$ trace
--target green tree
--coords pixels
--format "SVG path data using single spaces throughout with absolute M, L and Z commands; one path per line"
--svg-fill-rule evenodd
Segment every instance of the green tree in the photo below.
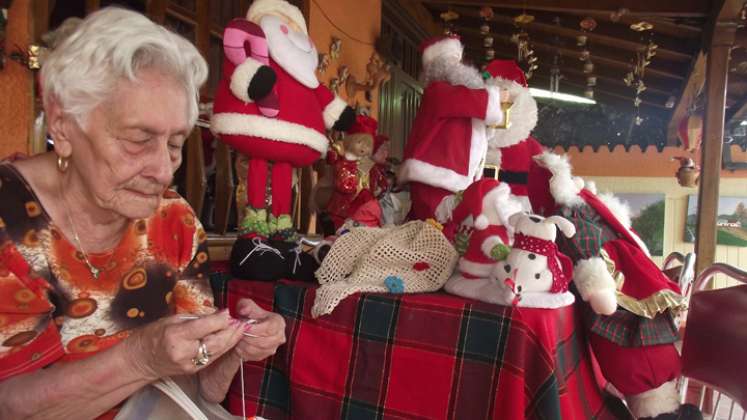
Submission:
M 665 211 L 665 204 L 664 199 L 651 204 L 642 210 L 639 216 L 632 221 L 632 227 L 645 243 L 648 247 L 652 255 L 663 255 L 664 209 Z

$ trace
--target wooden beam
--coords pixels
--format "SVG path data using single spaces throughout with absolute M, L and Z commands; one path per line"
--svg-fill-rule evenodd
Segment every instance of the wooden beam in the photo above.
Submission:
M 602 65 L 618 68 L 623 70 L 621 76 L 631 69 L 631 63 L 617 59 L 612 59 L 599 55 L 599 50 L 591 50 L 591 59 L 595 66 Z M 581 52 L 578 50 L 561 47 L 540 42 L 530 41 L 533 48 L 538 51 L 546 52 L 553 54 L 560 52 L 563 56 L 570 57 L 577 59 L 581 58 Z M 680 81 L 686 78 L 682 75 L 665 70 L 654 68 L 650 66 L 646 68 L 646 74 Z M 478 29 L 466 28 L 460 28 L 463 34 L 467 35 L 465 38 L 475 41 L 477 39 L 481 40 L 483 38 Z M 515 45 L 508 35 L 504 35 L 490 32 L 495 42 L 499 42 L 508 45 Z M 465 40 L 465 45 L 469 42 Z M 475 44 L 479 45 L 476 41 Z
M 633 106 L 633 97 L 621 93 L 617 91 L 613 91 L 597 86 L 593 88 L 595 96 L 600 95 L 614 98 L 620 100 L 621 105 L 627 103 L 632 110 Z M 570 86 L 578 89 L 572 93 L 581 96 L 582 96 L 586 86 L 583 84 L 567 80 L 562 80 L 560 83 L 560 90 L 565 91 L 564 86 Z M 667 109 L 663 104 L 646 100 L 642 100 L 641 104 L 660 109 Z M 549 81 L 550 79 L 548 75 L 544 74 L 535 74 L 533 78 Z M 547 86 L 541 88 L 547 89 Z
M 538 32 L 560 36 L 564 38 L 572 39 L 575 45 L 575 37 L 582 35 L 587 36 L 591 45 L 610 47 L 634 52 L 642 50 L 646 47 L 644 44 L 620 37 L 616 37 L 605 34 L 601 34 L 599 31 L 587 32 L 553 24 L 543 23 L 536 20 L 524 26 L 529 33 Z M 664 48 L 659 44 L 656 57 L 660 59 L 681 62 L 689 62 L 691 59 L 691 55 L 685 52 L 672 49 Z M 454 7 L 449 7 L 445 5 L 433 5 L 434 9 L 441 11 L 451 9 L 458 13 L 463 17 L 468 17 L 476 19 L 480 19 L 478 8 Z M 512 27 L 514 26 L 513 17 L 500 14 L 496 14 L 490 21 Z
M 446 4 L 470 6 L 489 6 L 499 8 L 506 8 L 524 10 L 535 10 L 564 13 L 570 13 L 582 15 L 596 14 L 609 16 L 611 12 L 614 12 L 624 7 L 630 10 L 629 14 L 641 16 L 703 18 L 709 14 L 709 2 L 698 0 L 659 0 L 646 2 L 644 7 L 642 2 L 636 2 L 638 7 L 616 0 L 597 0 L 593 2 L 585 0 L 568 0 L 561 2 L 554 0 L 534 0 L 530 2 L 522 0 L 479 1 L 474 0 L 424 0 L 423 3 L 434 4 Z
M 699 186 L 697 219 L 695 243 L 696 261 L 696 275 L 715 262 L 715 254 L 717 239 L 717 229 L 716 224 L 718 213 L 719 189 L 723 144 L 725 104 L 730 50 L 734 42 L 737 23 L 716 21 L 714 28 L 706 65 L 706 92 L 707 96 L 704 123 L 704 132 L 701 156 L 701 170 Z
M 683 88 L 675 107 L 668 125 L 667 134 L 667 144 L 671 146 L 676 146 L 678 139 L 678 125 L 683 118 L 688 115 L 691 108 L 698 95 L 702 91 L 705 81 L 706 55 L 701 51 L 694 60 Z

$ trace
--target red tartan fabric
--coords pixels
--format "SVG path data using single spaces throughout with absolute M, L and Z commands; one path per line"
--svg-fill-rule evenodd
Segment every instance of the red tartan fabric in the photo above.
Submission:
M 389 294 L 356 294 L 342 301 L 332 314 L 313 320 L 310 315 L 315 285 L 283 282 L 277 284 L 247 281 L 231 281 L 229 285 L 229 308 L 240 298 L 248 297 L 284 316 L 287 324 L 287 342 L 275 356 L 264 362 L 245 364 L 245 403 L 248 416 L 257 415 L 274 420 L 287 419 L 565 419 L 616 419 L 620 402 L 605 395 L 595 379 L 590 355 L 573 306 L 553 310 L 503 307 L 464 299 L 443 293 L 395 295 Z M 229 391 L 228 406 L 233 413 L 241 414 L 241 388 L 237 377 Z

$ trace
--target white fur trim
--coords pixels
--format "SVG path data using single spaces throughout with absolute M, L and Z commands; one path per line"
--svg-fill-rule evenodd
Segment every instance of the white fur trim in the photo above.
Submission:
M 247 12 L 246 19 L 259 25 L 260 19 L 266 15 L 282 15 L 286 17 L 291 21 L 298 25 L 304 34 L 308 35 L 306 22 L 302 12 L 296 7 L 286 1 L 280 0 L 254 0 L 249 8 Z
M 422 55 L 422 61 L 424 66 L 426 66 L 435 59 L 441 56 L 449 55 L 454 57 L 457 61 L 461 61 L 463 50 L 463 46 L 459 40 L 455 38 L 446 38 L 426 48 Z
M 484 254 L 485 255 L 492 258 L 491 252 L 494 247 L 501 244 L 508 245 L 504 243 L 502 239 L 498 236 L 492 236 L 485 239 L 481 245 L 481 249 Z
M 489 277 L 495 264 L 496 263 L 489 263 L 487 264 L 474 262 L 461 257 L 458 262 L 458 270 L 463 273 L 478 277 Z
M 340 96 L 335 95 L 334 99 L 324 108 L 323 115 L 325 126 L 327 129 L 331 129 L 334 124 L 338 120 L 345 109 L 348 105 Z
M 489 224 L 490 223 L 488 219 L 484 214 L 481 214 L 477 216 L 477 217 L 474 221 L 474 225 L 475 229 L 479 230 L 483 230 L 487 228 Z
M 571 171 L 569 159 L 566 155 L 560 155 L 546 151 L 533 158 L 541 165 L 548 169 L 553 175 L 550 180 L 549 185 L 550 192 L 557 204 L 563 206 L 578 206 L 584 203 L 583 199 L 578 195 L 581 190 L 578 184 L 574 181 Z
M 591 193 L 596 195 L 597 193 L 597 187 L 595 182 L 590 180 L 585 180 L 587 181 L 584 181 L 585 188 L 591 192 Z
M 511 80 L 507 80 L 498 78 L 493 78 L 486 81 L 486 85 L 491 86 L 496 86 L 508 91 L 513 103 L 509 115 L 509 127 L 506 129 L 488 129 L 489 149 L 499 149 L 517 144 L 527 138 L 535 127 L 537 123 L 537 106 L 536 102 L 529 92 L 529 89 Z M 500 164 L 499 160 L 497 161 L 488 161 L 488 163 L 496 164 Z
M 569 292 L 558 293 L 540 292 L 526 292 L 521 294 L 521 299 L 518 304 L 519 307 L 546 308 L 551 309 L 563 307 L 570 305 L 575 301 L 574 295 Z
M 650 257 L 650 252 L 647 246 L 631 228 L 632 224 L 630 216 L 630 209 L 628 205 L 610 193 L 604 193 L 597 196 L 602 201 L 612 214 L 625 228 L 627 232 L 635 241 L 638 246 L 643 250 L 646 255 Z
M 607 192 L 598 195 L 598 197 L 624 227 L 629 228 L 631 227 L 630 209 L 629 206 L 611 193 Z
M 603 259 L 599 257 L 593 257 L 588 259 L 579 260 L 575 265 L 573 276 L 573 280 L 583 300 L 588 301 L 590 295 L 598 291 L 605 290 L 616 291 L 616 282 L 607 269 L 607 265 Z
M 485 120 L 485 124 L 491 125 L 492 124 L 499 124 L 503 121 L 504 117 L 501 107 L 500 95 L 501 91 L 499 87 L 493 86 L 485 86 L 488 93 L 488 103 Z
M 435 211 L 436 220 L 440 223 L 445 223 L 451 220 L 453 212 L 456 207 L 459 203 L 458 196 L 455 194 L 451 194 L 444 197 L 441 201 L 437 207 Z
M 432 186 L 446 189 L 453 192 L 466 189 L 471 184 L 472 180 L 468 177 L 460 174 L 450 169 L 439 167 L 417 159 L 407 159 L 401 166 L 397 177 L 398 183 L 403 183 L 412 181 L 425 183 Z
M 472 130 L 470 141 L 470 152 L 467 176 L 463 175 L 449 168 L 439 167 L 427 162 L 417 159 L 407 159 L 400 167 L 397 179 L 398 183 L 402 184 L 407 182 L 414 181 L 441 188 L 454 192 L 466 189 L 472 182 L 481 178 L 484 159 L 487 152 L 487 141 L 485 137 L 485 124 L 483 120 L 471 119 Z
M 257 71 L 263 64 L 251 58 L 247 58 L 244 62 L 237 66 L 231 76 L 230 83 L 230 90 L 236 97 L 247 103 L 253 102 L 248 95 L 248 88 L 251 81 Z
M 219 113 L 212 116 L 211 123 L 211 131 L 216 134 L 243 135 L 254 136 L 270 140 L 305 145 L 324 154 L 327 150 L 329 143 L 325 135 L 313 129 L 294 123 L 282 120 L 269 118 L 257 115 L 250 115 L 235 113 Z
M 679 396 L 675 385 L 675 381 L 665 382 L 665 383 L 658 387 L 639 394 L 626 396 L 626 401 L 635 418 L 650 417 L 655 417 L 661 414 L 676 412 L 680 408 Z

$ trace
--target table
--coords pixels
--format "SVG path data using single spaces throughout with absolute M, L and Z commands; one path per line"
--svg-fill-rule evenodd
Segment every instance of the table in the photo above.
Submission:
M 310 313 L 317 285 L 282 281 L 275 283 L 233 280 L 228 284 L 228 304 L 232 307 L 239 298 L 248 297 L 285 316 L 287 343 L 268 361 L 246 363 L 244 368 L 246 413 L 274 420 L 289 419 L 562 419 L 606 419 L 627 418 L 622 402 L 601 390 L 575 306 L 553 310 L 503 307 L 461 298 L 443 293 L 410 294 L 402 295 L 363 293 L 348 297 L 329 315 L 312 320 Z M 241 389 L 238 377 L 232 384 L 227 401 L 229 411 L 241 414 Z

